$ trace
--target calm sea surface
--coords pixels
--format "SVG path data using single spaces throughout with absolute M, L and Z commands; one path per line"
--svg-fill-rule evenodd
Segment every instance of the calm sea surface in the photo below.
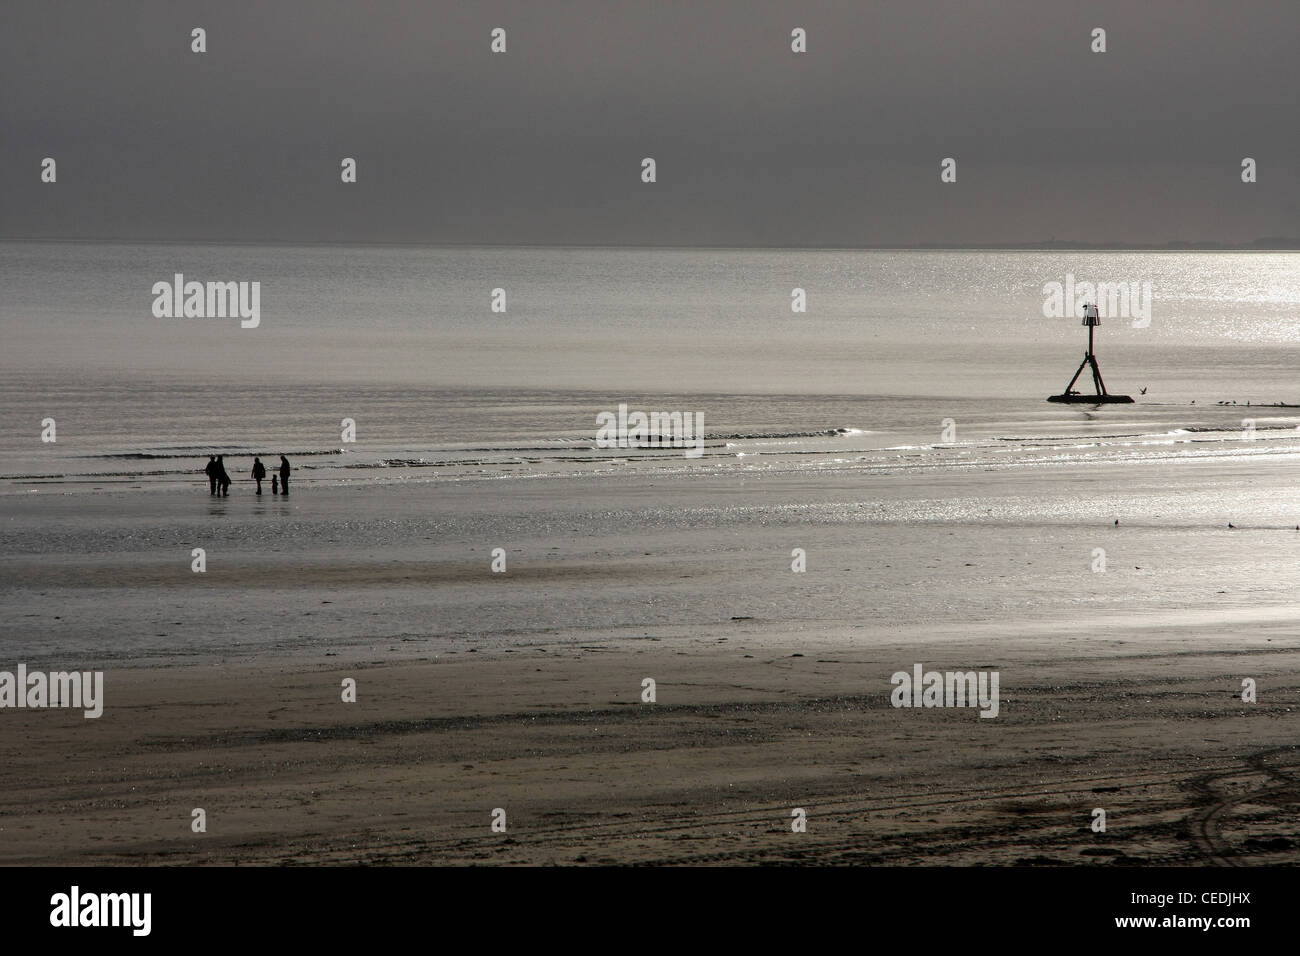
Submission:
M 209 451 L 228 454 L 233 473 L 244 474 L 253 455 L 289 454 L 309 480 L 383 480 L 397 474 L 447 476 L 607 467 L 615 452 L 593 448 L 597 413 L 618 408 L 702 411 L 709 443 L 704 463 L 732 467 L 829 467 L 847 461 L 889 467 L 925 460 L 952 464 L 1048 456 L 1253 454 L 1290 450 L 1300 409 L 1240 407 L 1300 401 L 1300 254 L 808 251 L 318 247 L 6 242 L 0 246 L 0 485 L 12 493 L 55 482 L 68 489 L 190 481 Z M 1134 394 L 1138 406 L 1064 409 L 1043 400 L 1063 389 L 1082 357 L 1086 336 L 1076 317 L 1044 317 L 1044 284 L 1074 281 L 1151 283 L 1150 325 L 1108 317 L 1099 331 L 1098 354 L 1110 391 Z M 241 329 L 237 318 L 154 318 L 152 286 L 178 273 L 193 281 L 260 281 L 260 328 Z M 633 452 L 622 456 L 666 468 L 701 467 L 675 452 Z M 791 313 L 791 289 L 806 289 L 807 313 Z M 1246 418 L 1269 443 L 1240 442 Z M 45 418 L 57 421 L 57 443 L 39 440 Z M 356 420 L 356 442 L 341 441 L 342 419 Z M 505 314 L 490 309 L 497 287 L 505 291 Z

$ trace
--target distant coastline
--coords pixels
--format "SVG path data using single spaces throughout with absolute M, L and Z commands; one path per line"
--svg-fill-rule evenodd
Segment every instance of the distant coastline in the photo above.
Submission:
M 1186 251 L 1207 252 L 1300 251 L 1300 238 L 1264 237 L 1245 243 L 1227 243 L 1205 240 L 1172 240 L 1164 243 L 1096 242 L 1052 239 L 1025 243 L 999 243 L 965 244 L 939 243 L 833 245 L 802 244 L 778 245 L 595 243 L 539 243 L 517 242 L 503 243 L 471 242 L 459 243 L 428 241 L 331 240 L 327 241 L 296 238 L 251 238 L 103 237 L 14 237 L 0 237 L 0 243 L 105 243 L 177 245 L 220 245 L 338 247 L 623 249 L 669 250 L 676 249 L 707 249 L 829 251 L 1072 251 Z

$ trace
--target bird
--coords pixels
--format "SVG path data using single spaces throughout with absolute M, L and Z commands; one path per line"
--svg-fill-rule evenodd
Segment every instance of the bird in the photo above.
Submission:
M 1140 390 L 1140 394 L 1145 395 L 1147 391 L 1147 387 L 1141 387 Z
M 1236 526 L 1233 523 L 1229 522 L 1228 524 L 1228 528 L 1231 529 L 1235 529 Z
M 1119 525 L 1119 520 L 1117 517 L 1114 522 L 1114 525 L 1117 526 Z

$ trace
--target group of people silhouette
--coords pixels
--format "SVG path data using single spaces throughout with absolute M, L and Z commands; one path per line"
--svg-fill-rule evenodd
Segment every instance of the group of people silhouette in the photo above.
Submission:
M 223 455 L 211 456 L 204 470 L 209 480 L 210 496 L 228 496 L 231 479 L 225 468 Z M 278 475 L 272 474 L 272 493 L 288 495 L 291 467 L 285 456 L 281 455 Z M 262 495 L 262 481 L 266 478 L 267 472 L 259 457 L 255 457 L 251 475 L 256 484 L 256 495 Z

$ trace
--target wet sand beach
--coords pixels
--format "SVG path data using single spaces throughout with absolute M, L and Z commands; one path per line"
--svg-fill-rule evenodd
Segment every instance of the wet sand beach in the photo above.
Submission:
M 1300 751 L 1295 748 L 1300 644 L 1292 601 L 1299 534 L 1284 522 L 1297 505 L 1286 462 L 1227 461 L 873 475 L 849 469 L 831 474 L 560 477 L 356 487 L 301 484 L 284 514 L 237 495 L 215 507 L 196 492 L 5 495 L 4 638 L 15 663 L 105 671 L 105 714 L 90 721 L 74 710 L 4 710 L 0 859 L 5 863 L 769 863 L 976 864 L 1295 863 Z M 891 675 L 920 663 L 927 670 L 997 670 L 1002 694 L 996 719 L 969 708 L 893 708 Z M 207 545 L 207 572 L 190 571 L 190 546 Z M 495 546 L 508 551 L 506 573 L 489 570 Z M 808 571 L 791 572 L 791 549 L 805 549 Z M 191 832 L 193 809 L 206 810 L 207 833 Z M 1258 701 L 1242 702 L 1242 678 L 1256 681 Z M 791 832 L 793 809 L 806 810 L 807 832 Z M 356 703 L 341 701 L 343 679 L 357 681 Z M 506 833 L 491 831 L 493 809 L 506 810 Z M 1090 571 L 1096 546 L 1106 549 L 1106 571 Z M 1106 833 L 1090 830 L 1096 808 L 1107 811 Z M 642 702 L 643 679 L 655 680 L 656 702 Z

